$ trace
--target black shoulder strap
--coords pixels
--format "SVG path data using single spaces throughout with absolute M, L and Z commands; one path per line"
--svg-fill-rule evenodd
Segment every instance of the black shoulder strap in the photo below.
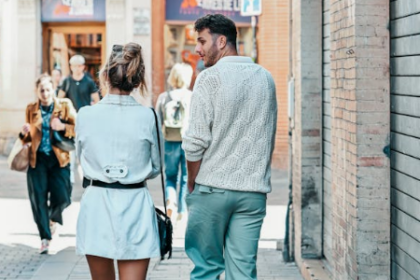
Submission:
M 167 215 L 167 211 L 165 193 L 164 181 L 163 168 L 163 160 L 161 152 L 161 145 L 159 129 L 158 118 L 156 113 L 154 109 L 152 107 L 151 109 L 153 112 L 155 119 L 155 124 L 157 135 L 158 145 L 160 161 L 161 161 L 160 168 L 161 177 L 161 181 L 163 196 L 163 202 L 165 211 L 165 215 Z

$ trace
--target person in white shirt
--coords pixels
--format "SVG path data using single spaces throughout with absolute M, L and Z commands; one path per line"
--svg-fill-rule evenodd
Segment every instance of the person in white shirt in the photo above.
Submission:
M 119 279 L 145 279 L 150 258 L 160 257 L 160 247 L 157 220 L 154 205 L 148 190 L 146 181 L 155 177 L 160 173 L 161 162 L 158 145 L 158 135 L 153 110 L 136 102 L 130 94 L 134 89 L 139 88 L 141 92 L 145 92 L 145 68 L 140 45 L 132 42 L 123 46 L 114 45 L 111 56 L 100 73 L 101 81 L 108 86 L 108 91 L 104 98 L 94 106 L 87 106 L 80 109 L 76 124 L 76 149 L 84 174 L 84 187 L 87 187 L 82 197 L 77 226 L 76 251 L 78 255 L 86 255 L 93 280 L 115 280 L 114 259 L 118 262 Z
M 177 221 L 186 219 L 187 208 L 185 198 L 187 191 L 187 175 L 185 153 L 181 147 L 182 143 L 182 135 L 187 126 L 188 122 L 189 106 L 192 92 L 188 89 L 190 85 L 193 73 L 193 69 L 189 64 L 183 63 L 177 63 L 172 68 L 168 78 L 168 82 L 172 90 L 162 93 L 159 97 L 156 104 L 156 110 L 161 121 L 163 134 L 165 139 L 165 158 L 165 173 L 166 181 L 165 188 L 168 212 L 168 216 L 172 218 L 173 211 L 177 207 Z M 177 199 L 177 185 L 179 181 L 179 193 Z
M 196 51 L 203 60 L 207 69 L 200 73 L 194 87 L 191 102 L 189 126 L 183 138 L 183 146 L 187 160 L 189 193 L 186 199 L 189 212 L 189 217 L 185 240 L 186 253 L 193 262 L 195 266 L 191 273 L 191 280 L 218 279 L 225 270 L 227 279 L 257 279 L 256 260 L 261 228 L 266 212 L 266 194 L 271 191 L 271 162 L 274 146 L 277 121 L 277 107 L 275 86 L 271 73 L 253 62 L 251 58 L 238 56 L 236 48 L 237 31 L 234 22 L 221 14 L 203 16 L 195 22 L 195 29 L 198 33 Z

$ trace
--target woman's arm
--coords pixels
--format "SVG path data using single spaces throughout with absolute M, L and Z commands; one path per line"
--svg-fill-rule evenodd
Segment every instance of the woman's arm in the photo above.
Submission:
M 158 121 L 157 118 L 152 122 L 152 128 L 151 126 L 153 139 L 151 146 L 151 150 L 152 170 L 152 175 L 150 179 L 154 178 L 160 174 L 161 166 L 163 170 L 163 161 L 161 156 L 163 153 L 163 136 L 161 130 L 162 129 L 157 129 L 156 125 L 156 121 L 157 119 L 157 126 L 160 127 L 159 120 Z M 155 111 L 152 113 L 155 114 Z M 160 147 L 160 152 L 159 149 L 159 145 Z
M 30 127 L 30 121 L 29 117 L 30 113 L 30 106 L 28 105 L 26 109 L 25 123 L 22 128 L 21 132 L 19 134 L 19 138 L 23 141 L 21 142 L 26 143 L 31 142 Z

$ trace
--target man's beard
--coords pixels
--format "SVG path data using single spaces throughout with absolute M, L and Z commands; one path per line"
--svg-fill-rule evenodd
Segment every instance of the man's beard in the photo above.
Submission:
M 218 52 L 216 44 L 213 44 L 211 48 L 209 49 L 207 58 L 208 56 L 207 62 L 204 63 L 205 68 L 206 67 L 210 67 L 217 63 L 218 59 L 217 60 L 218 55 Z

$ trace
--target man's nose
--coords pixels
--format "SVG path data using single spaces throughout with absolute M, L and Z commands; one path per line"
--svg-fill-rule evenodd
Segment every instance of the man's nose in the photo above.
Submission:
M 201 48 L 198 43 L 195 48 L 195 52 L 199 54 L 200 56 L 201 54 L 200 55 L 201 50 Z

